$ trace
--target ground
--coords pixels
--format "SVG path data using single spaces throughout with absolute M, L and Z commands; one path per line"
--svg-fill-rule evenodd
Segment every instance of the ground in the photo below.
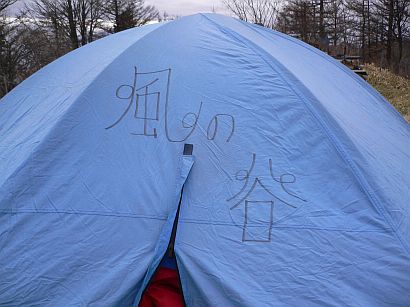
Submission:
M 367 81 L 389 101 L 406 119 L 410 124 L 410 80 L 399 76 L 385 69 L 382 69 L 372 64 L 366 64 L 364 68 L 367 71 L 368 75 Z

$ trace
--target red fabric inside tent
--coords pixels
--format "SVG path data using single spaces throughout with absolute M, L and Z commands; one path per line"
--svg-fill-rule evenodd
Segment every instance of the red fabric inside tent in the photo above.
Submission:
M 144 294 L 140 302 L 139 307 L 183 307 L 184 305 L 182 293 L 180 286 L 178 275 L 177 271 L 173 269 L 162 267 L 161 266 L 156 273 Z

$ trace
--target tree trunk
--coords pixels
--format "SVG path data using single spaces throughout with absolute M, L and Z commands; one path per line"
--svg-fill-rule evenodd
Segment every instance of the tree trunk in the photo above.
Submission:
M 394 8 L 394 0 L 388 0 L 388 23 L 387 38 L 386 55 L 386 59 L 389 66 L 391 65 L 392 55 L 393 34 L 393 28 Z
M 366 14 L 365 5 L 365 1 L 363 0 L 362 3 L 361 11 L 362 15 L 361 34 L 361 55 L 363 62 L 365 59 L 365 47 L 366 42 L 365 38 L 366 24 Z
M 72 49 L 75 49 L 79 47 L 79 44 L 77 34 L 76 23 L 74 15 L 73 5 L 72 4 L 72 0 L 67 0 L 66 5 L 67 3 L 67 12 L 69 24 L 69 29 L 71 44 Z

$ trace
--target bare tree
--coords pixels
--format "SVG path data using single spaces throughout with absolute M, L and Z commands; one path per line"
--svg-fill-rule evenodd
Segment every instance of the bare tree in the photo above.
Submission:
M 346 13 L 344 9 L 343 2 L 342 0 L 335 0 L 330 3 L 328 23 L 328 27 L 332 43 L 334 47 L 338 46 L 340 42 L 344 40 L 344 30 L 346 17 Z
M 104 7 L 103 9 L 104 1 L 102 0 L 77 0 L 75 8 L 75 16 L 77 16 L 78 25 L 77 27 L 81 40 L 81 45 L 84 45 L 88 43 L 93 41 L 95 36 L 95 31 L 97 28 L 101 28 L 104 16 Z
M 7 8 L 16 2 L 16 0 L 0 0 L 0 98 L 4 95 L 15 86 L 18 81 L 16 76 L 18 71 L 16 67 L 15 68 L 15 63 L 18 62 L 19 52 L 18 48 L 14 42 L 14 38 L 12 34 L 15 29 L 13 22 L 11 22 L 3 15 Z
M 403 58 L 403 45 L 405 38 L 405 34 L 408 30 L 409 26 L 410 4 L 410 0 L 375 0 L 375 5 L 379 19 L 382 24 L 382 38 L 385 43 L 386 53 L 386 58 L 388 66 L 398 70 L 398 66 Z
M 105 7 L 105 16 L 113 25 L 110 29 L 106 29 L 110 32 L 117 32 L 134 27 L 141 26 L 145 24 L 154 19 L 159 18 L 159 14 L 157 10 L 154 6 L 149 5 L 145 5 L 144 0 L 106 0 Z
M 88 29 L 88 41 L 91 42 L 93 41 L 95 37 L 95 30 L 102 27 L 102 25 L 104 14 L 104 10 L 103 6 L 104 4 L 104 0 L 88 0 L 89 2 L 89 8 Z
M 235 15 L 242 20 L 250 22 L 264 26 L 270 28 L 274 28 L 278 11 L 279 5 L 279 0 L 223 0 L 224 3 L 229 10 Z
M 319 44 L 319 25 L 317 21 L 316 14 L 316 4 L 312 2 L 308 1 L 300 0 L 290 0 L 282 7 L 279 14 L 277 26 L 278 30 L 292 35 L 297 37 L 304 41 L 313 45 L 318 46 Z
M 97 28 L 101 27 L 103 21 L 104 5 L 107 3 L 103 0 L 34 0 L 26 6 L 26 13 L 32 21 L 36 22 L 38 26 L 48 27 L 58 35 L 63 31 L 64 35 L 70 40 L 71 49 L 75 49 L 94 40 L 95 36 L 95 32 Z
M 77 34 L 77 17 L 75 14 L 75 9 L 76 3 L 73 3 L 73 0 L 34 0 L 26 5 L 26 13 L 32 22 L 36 22 L 38 26 L 49 27 L 54 32 L 57 37 L 60 33 L 60 29 L 70 40 L 71 48 L 75 49 L 80 46 Z
M 7 8 L 13 4 L 17 2 L 17 0 L 0 0 L 0 14 Z
M 394 18 L 396 26 L 396 35 L 398 43 L 398 56 L 397 63 L 399 64 L 403 57 L 403 44 L 404 38 L 406 31 L 406 27 L 409 26 L 410 12 L 410 0 L 394 0 L 394 9 L 395 11 Z
M 382 2 L 387 6 L 387 10 L 388 21 L 387 28 L 388 26 L 387 33 L 387 47 L 386 58 L 388 62 L 389 65 L 391 65 L 392 51 L 393 34 L 394 18 L 394 0 L 387 0 Z

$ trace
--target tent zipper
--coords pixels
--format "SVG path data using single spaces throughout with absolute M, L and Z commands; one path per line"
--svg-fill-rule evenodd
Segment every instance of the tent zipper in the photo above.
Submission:
M 175 251 L 174 252 L 174 247 L 177 229 L 177 226 L 179 218 L 180 207 L 182 202 L 183 192 L 183 185 L 181 191 L 181 192 L 176 214 L 174 221 L 170 239 L 166 252 L 163 255 L 161 259 L 163 259 L 167 253 L 169 257 L 174 258 L 175 258 Z M 148 289 L 161 266 L 161 264 L 162 260 L 156 268 L 147 285 L 144 289 L 141 296 L 140 300 L 139 304 L 140 303 L 145 294 L 147 290 Z M 184 306 L 186 306 L 185 298 L 183 294 L 182 284 L 181 282 L 178 265 L 175 259 L 176 264 L 176 268 L 181 295 L 183 300 Z
M 179 217 L 185 183 L 186 176 L 183 185 L 182 183 L 177 209 L 173 223 L 170 239 L 166 250 L 164 254 L 162 255 L 161 260 L 155 269 L 146 286 L 142 292 L 138 305 L 141 301 L 161 266 L 162 259 L 168 254 L 168 256 L 175 259 L 177 275 L 178 275 L 178 280 L 184 306 L 186 306 L 185 297 L 184 297 L 182 285 L 180 277 L 178 265 L 176 259 L 174 248 L 176 236 Z M 193 148 L 193 144 L 184 144 L 184 149 L 183 154 L 186 158 L 186 156 L 192 156 Z M 186 177 L 189 172 L 192 165 L 190 165 Z

